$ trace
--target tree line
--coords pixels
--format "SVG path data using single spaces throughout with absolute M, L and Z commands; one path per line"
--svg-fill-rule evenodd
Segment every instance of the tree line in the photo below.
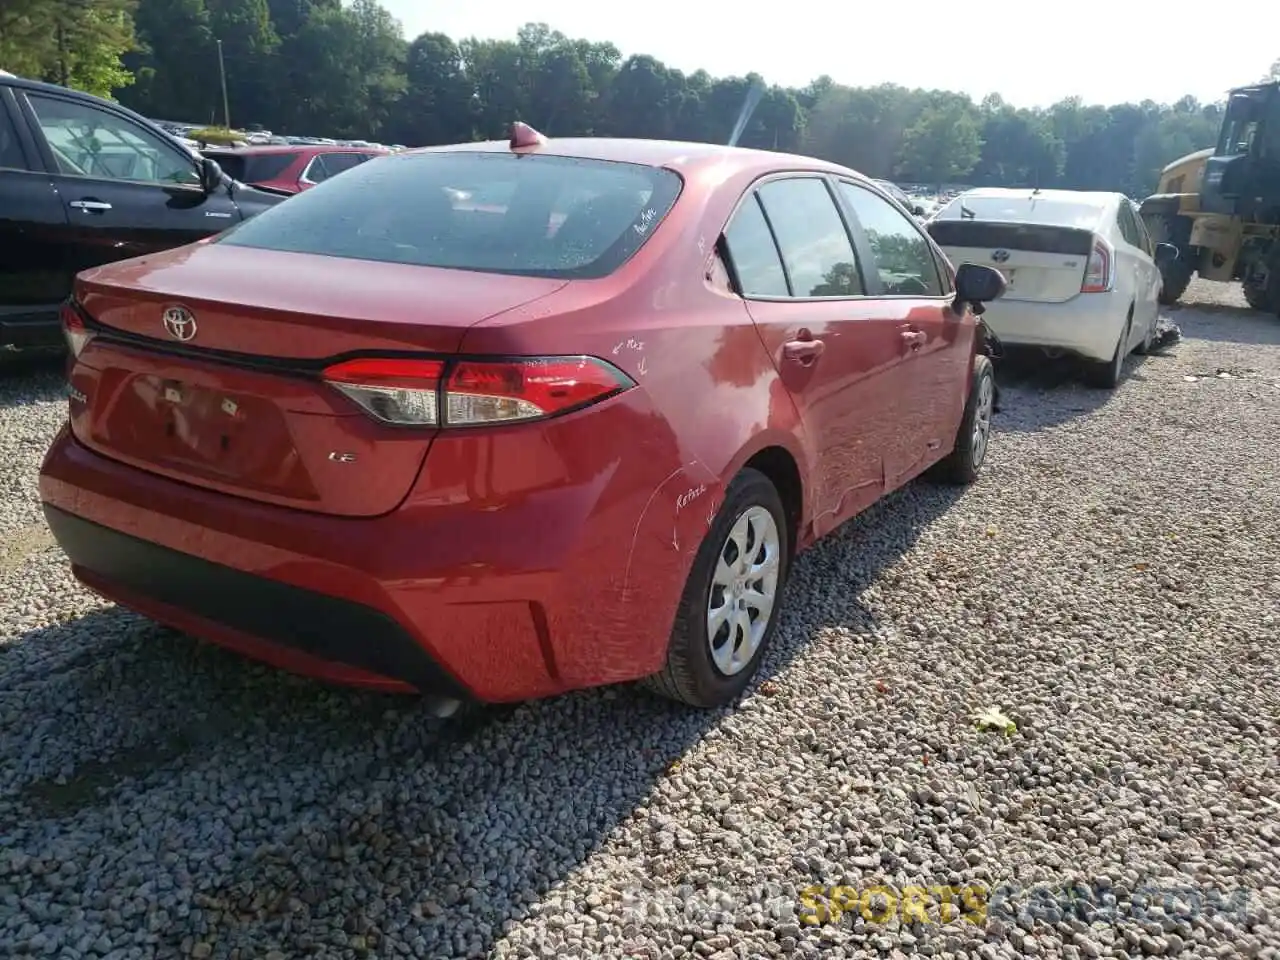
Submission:
M 755 76 L 716 78 L 701 70 L 686 74 L 642 53 L 624 58 L 615 45 L 570 38 L 544 24 L 527 24 L 514 40 L 460 39 L 432 32 L 407 41 L 397 20 L 375 0 L 5 0 L 0 9 L 0 68 L 109 96 L 152 118 L 203 123 L 223 121 L 218 42 L 225 66 L 232 123 L 303 135 L 366 139 L 414 146 L 502 137 L 513 119 L 524 120 L 550 136 L 603 135 L 725 142 Z M 1162 165 L 1215 141 L 1223 105 L 1185 97 L 1169 105 L 1149 101 L 1102 106 L 1068 98 L 1046 109 L 1015 108 L 995 93 L 978 102 L 963 94 L 898 86 L 847 87 L 824 76 L 799 89 L 770 86 L 739 143 L 745 146 L 805 153 L 842 163 L 869 175 L 911 182 L 1120 190 L 1138 198 L 1153 190 Z

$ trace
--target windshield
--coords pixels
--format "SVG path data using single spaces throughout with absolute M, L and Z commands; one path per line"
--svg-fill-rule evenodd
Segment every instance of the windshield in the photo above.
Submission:
M 1220 156 L 1234 156 L 1250 153 L 1258 128 L 1258 115 L 1261 105 L 1247 96 L 1237 95 L 1230 99 L 1216 152 Z
M 607 276 L 631 257 L 657 229 L 679 195 L 682 182 L 673 171 L 634 164 L 541 155 L 452 151 L 392 155 L 366 162 L 227 231 L 215 242 L 265 249 L 517 275 L 585 279 Z
M 980 197 L 961 195 L 938 212 L 935 219 L 948 220 L 974 220 L 1007 223 L 1028 223 L 1077 228 L 1094 229 L 1102 214 L 1102 206 L 1074 201 L 1039 199 L 1030 196 Z

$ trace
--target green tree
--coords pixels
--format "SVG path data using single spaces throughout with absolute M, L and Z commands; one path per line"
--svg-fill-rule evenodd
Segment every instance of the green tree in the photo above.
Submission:
M 105 93 L 116 89 L 124 102 L 152 116 L 209 123 L 222 115 L 216 41 L 223 41 L 233 121 L 290 132 L 426 144 L 506 135 L 512 120 L 524 120 L 552 135 L 605 135 L 724 142 L 757 75 L 712 78 L 706 71 L 681 72 L 640 51 L 623 60 L 616 46 L 567 36 L 544 23 L 525 24 L 512 39 L 460 40 L 428 33 L 407 44 L 399 25 L 377 0 L 0 0 L 0 63 L 12 71 Z M 995 92 L 976 105 L 965 95 L 891 85 L 851 88 L 822 75 L 800 89 L 770 87 L 739 140 L 744 146 L 809 153 L 878 177 L 897 176 L 905 180 L 1120 190 L 1136 196 L 1152 189 L 1163 165 L 1214 141 L 1223 107 L 1184 98 L 1168 105 L 1149 102 L 1099 106 L 1069 98 L 1045 110 L 1016 108 Z
M 941 184 L 953 182 L 971 172 L 980 159 L 982 142 L 977 121 L 972 111 L 941 105 L 927 107 L 920 116 L 903 134 L 896 168 L 900 175 L 916 181 Z
M 121 99 L 125 104 L 145 114 L 164 119 L 211 122 L 220 110 L 220 93 L 216 52 L 210 16 L 203 0 L 142 0 L 137 11 L 138 50 L 126 58 L 126 65 L 134 72 L 137 83 L 121 93 Z
M 103 96 L 111 96 L 114 90 L 128 86 L 134 78 L 121 59 L 136 46 L 133 16 L 137 0 L 5 0 L 0 7 L 0 60 L 10 72 L 54 82 Z

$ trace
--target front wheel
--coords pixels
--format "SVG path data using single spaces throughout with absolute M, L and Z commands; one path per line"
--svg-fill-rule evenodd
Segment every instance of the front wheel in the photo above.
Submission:
M 670 699 L 703 709 L 726 705 L 740 695 L 758 668 L 775 630 L 783 590 L 789 570 L 790 548 L 785 510 L 774 484 L 760 472 L 747 467 L 729 484 L 724 502 L 699 549 L 680 602 L 664 668 L 643 682 L 650 690 Z
M 1177 303 L 1184 294 L 1194 274 L 1194 266 L 1190 260 L 1188 247 L 1174 238 L 1179 226 L 1185 240 L 1188 235 L 1189 227 L 1186 221 L 1176 222 L 1174 217 L 1159 214 L 1148 219 L 1144 218 L 1152 241 L 1172 243 L 1178 246 L 1180 255 L 1177 259 L 1163 263 L 1159 268 L 1162 279 L 1162 287 L 1157 300 L 1162 305 L 1169 306 Z
M 987 356 L 979 354 L 974 359 L 970 391 L 952 452 L 935 466 L 931 472 L 934 479 L 953 485 L 968 485 L 976 480 L 985 462 L 989 446 L 996 393 L 996 388 L 993 364 Z

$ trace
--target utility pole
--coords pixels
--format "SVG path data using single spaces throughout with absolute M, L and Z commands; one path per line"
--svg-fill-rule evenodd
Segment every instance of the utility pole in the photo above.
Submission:
M 216 42 L 224 111 L 224 123 L 227 129 L 230 129 L 229 103 L 227 91 L 227 85 L 224 58 L 223 57 L 223 47 L 221 39 L 217 39 Z

